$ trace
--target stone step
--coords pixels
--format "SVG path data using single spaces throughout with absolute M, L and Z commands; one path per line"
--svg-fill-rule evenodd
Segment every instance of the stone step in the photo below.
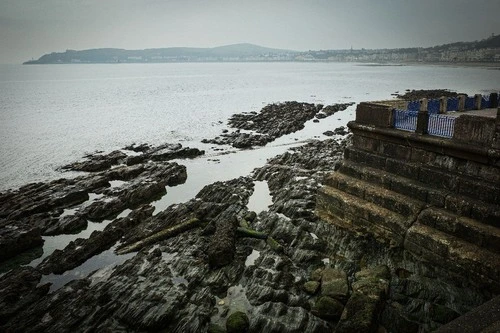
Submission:
M 345 159 L 354 162 L 407 178 L 421 183 L 429 187 L 443 191 L 443 190 L 460 195 L 470 197 L 490 204 L 497 205 L 500 201 L 500 188 L 494 184 L 492 184 L 481 179 L 472 177 L 468 175 L 461 173 L 417 163 L 395 159 L 390 157 L 375 154 L 351 146 L 345 149 Z
M 468 276 L 474 279 L 474 283 L 483 284 L 486 286 L 495 286 L 500 289 L 500 257 L 498 254 L 441 231 L 417 221 L 409 229 L 404 242 L 405 249 L 417 257 L 426 261 L 435 263 L 439 263 L 445 268 L 456 273 L 461 276 Z M 494 290 L 497 294 L 500 290 Z
M 491 204 L 465 196 L 451 193 L 446 196 L 444 208 L 459 215 L 474 219 L 482 223 L 490 225 L 497 228 L 500 228 L 500 205 Z
M 338 172 L 366 181 L 382 186 L 388 189 L 406 196 L 409 196 L 417 200 L 439 206 L 444 206 L 445 196 L 441 191 L 433 189 L 420 182 L 407 178 L 382 170 L 348 160 L 344 160 L 339 168 Z
M 419 216 L 417 220 L 423 224 L 471 243 L 495 253 L 500 254 L 500 229 L 480 222 L 476 220 L 462 216 L 457 215 L 444 209 L 430 207 L 430 208 L 425 209 Z
M 457 214 L 472 218 L 479 221 L 493 226 L 500 227 L 500 205 L 489 203 L 445 190 L 433 188 L 429 184 L 425 184 L 419 181 L 396 175 L 396 174 L 355 162 L 351 160 L 344 160 L 339 168 L 338 172 L 369 182 L 380 185 L 387 189 L 426 203 L 433 206 L 445 208 Z
M 405 217 L 413 217 L 414 220 L 425 205 L 422 201 L 416 200 L 410 197 L 390 190 L 382 184 L 374 183 L 350 176 L 344 173 L 338 172 L 329 175 L 325 181 L 327 185 L 333 187 L 377 205 L 400 214 Z
M 349 229 L 357 233 L 372 234 L 379 240 L 389 242 L 391 246 L 402 246 L 405 233 L 414 220 L 411 218 L 405 217 L 400 214 L 382 207 L 336 188 L 329 186 L 324 186 L 318 190 L 317 201 L 317 212 L 319 216 L 325 220 L 333 223 L 344 229 Z

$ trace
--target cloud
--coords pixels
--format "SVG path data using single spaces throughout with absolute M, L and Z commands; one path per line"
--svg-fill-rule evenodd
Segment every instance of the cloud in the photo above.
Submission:
M 498 29 L 497 18 L 500 0 L 422 0 L 418 1 L 402 0 L 252 0 L 213 0 L 209 1 L 195 0 L 85 0 L 2 0 L 0 4 L 0 44 L 0 62 L 20 62 L 53 51 L 107 47 L 134 49 L 176 46 L 194 46 L 207 47 L 242 42 L 249 42 L 266 46 L 299 50 L 318 49 L 359 48 L 384 48 L 418 46 L 428 46 L 463 40 L 472 40 L 485 38 Z

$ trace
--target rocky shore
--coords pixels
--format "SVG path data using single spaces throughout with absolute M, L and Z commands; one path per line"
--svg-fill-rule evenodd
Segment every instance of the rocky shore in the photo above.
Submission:
M 347 103 L 324 106 L 320 104 L 316 104 L 293 102 L 287 102 L 278 104 L 271 104 L 265 107 L 258 113 L 254 112 L 235 114 L 230 118 L 228 124 L 234 131 L 225 130 L 220 136 L 212 139 L 205 139 L 201 142 L 222 145 L 230 145 L 236 148 L 251 148 L 254 146 L 263 146 L 284 135 L 298 131 L 304 128 L 305 122 L 314 118 L 315 121 L 325 118 L 345 109 L 354 103 Z
M 42 236 L 81 230 L 90 221 L 111 220 L 103 230 L 69 243 L 64 249 L 55 251 L 35 267 L 19 265 L 0 277 L 0 330 L 8 332 L 70 331 L 269 332 L 428 332 L 484 301 L 484 295 L 466 285 L 457 285 L 449 274 L 363 234 L 352 233 L 321 220 L 316 214 L 316 193 L 328 174 L 337 168 L 350 141 L 349 136 L 313 140 L 273 158 L 249 175 L 207 185 L 192 199 L 156 213 L 150 202 L 165 193 L 166 188 L 186 181 L 186 167 L 169 159 L 198 156 L 201 152 L 173 145 L 155 147 L 134 144 L 126 149 L 138 155 L 118 151 L 106 155 L 96 154 L 64 168 L 92 172 L 74 179 L 27 185 L 21 189 L 0 194 L 0 219 L 2 226 L 0 238 L 1 262 L 10 262 L 18 252 L 41 247 Z M 261 114 L 234 115 L 229 124 L 241 130 L 216 141 L 234 146 L 244 129 L 261 133 L 248 135 L 240 147 L 247 148 L 288 133 L 319 113 L 327 115 L 346 108 L 343 104 L 324 108 L 303 103 L 285 103 L 283 118 L 272 118 L 274 105 L 266 107 Z M 60 288 L 51 288 L 44 277 L 71 272 L 89 259 L 107 250 L 114 251 L 116 258 L 129 258 L 114 267 L 97 270 Z M 259 212 L 250 211 L 247 206 L 251 198 L 266 195 L 257 191 L 256 182 L 266 182 L 273 203 Z M 290 110 L 296 110 L 301 120 L 292 127 L 288 127 Z M 272 121 L 278 121 L 279 132 L 273 132 Z M 338 128 L 333 135 L 347 134 L 345 129 Z M 126 216 L 116 216 L 125 209 L 130 210 Z

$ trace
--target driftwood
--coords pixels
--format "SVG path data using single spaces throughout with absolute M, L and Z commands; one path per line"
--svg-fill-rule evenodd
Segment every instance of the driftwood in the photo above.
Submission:
M 242 227 L 238 227 L 237 230 L 238 235 L 242 237 L 249 237 L 253 238 L 264 239 L 264 240 L 268 238 L 268 235 L 262 232 L 259 232 L 248 228 Z
M 282 253 L 283 252 L 283 248 L 281 244 L 271 237 L 269 236 L 265 233 L 256 231 L 248 228 L 242 227 L 238 227 L 237 230 L 238 235 L 242 237 L 248 237 L 266 240 L 266 243 L 270 246 L 272 250 L 278 253 Z
M 191 219 L 186 221 L 178 224 L 174 226 L 164 229 L 149 236 L 141 240 L 126 246 L 115 251 L 119 255 L 137 251 L 145 246 L 149 245 L 164 239 L 175 236 L 183 232 L 193 228 L 199 226 L 200 220 L 196 218 Z

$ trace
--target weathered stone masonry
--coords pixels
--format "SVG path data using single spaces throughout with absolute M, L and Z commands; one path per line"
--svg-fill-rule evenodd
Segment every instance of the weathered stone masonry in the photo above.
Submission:
M 447 139 L 392 129 L 392 106 L 382 104 L 362 103 L 357 106 L 356 121 L 347 124 L 353 133 L 353 144 L 345 151 L 344 160 L 338 170 L 329 176 L 318 193 L 317 214 L 324 220 L 330 222 L 343 229 L 359 234 L 368 234 L 392 248 L 399 248 L 427 266 L 457 277 L 456 284 L 467 281 L 492 297 L 500 293 L 500 125 L 499 118 L 473 116 L 464 114 L 457 118 L 453 138 Z

